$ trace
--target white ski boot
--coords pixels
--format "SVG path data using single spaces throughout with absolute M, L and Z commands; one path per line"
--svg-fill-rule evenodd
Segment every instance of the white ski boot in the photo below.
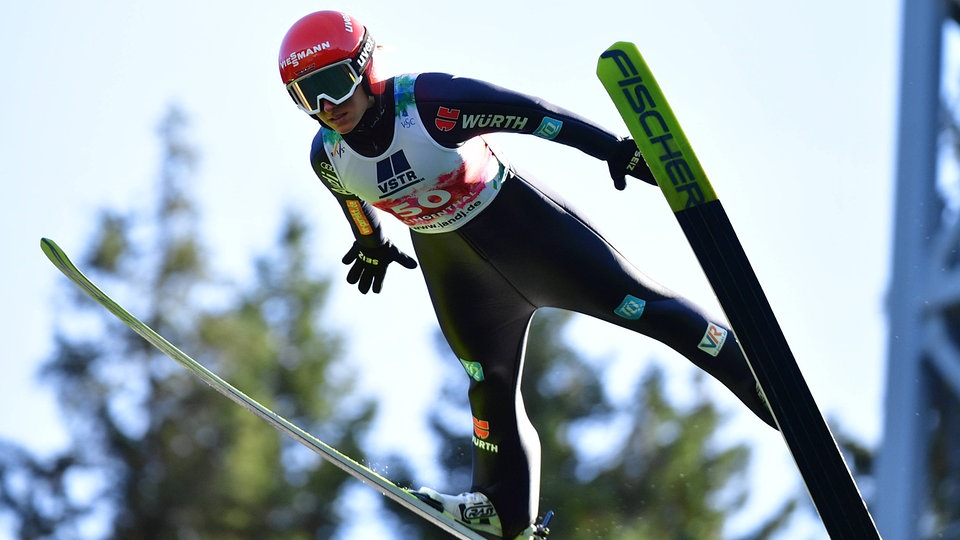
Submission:
M 500 538 L 502 534 L 502 528 L 500 520 L 493 505 L 484 494 L 474 492 L 462 493 L 458 495 L 450 495 L 442 494 L 430 488 L 422 487 L 418 490 L 410 491 L 413 495 L 440 511 L 450 516 L 474 530 Z
M 502 527 L 500 519 L 493 505 L 484 494 L 476 492 L 469 492 L 456 495 L 445 495 L 425 486 L 419 489 L 409 492 L 439 511 L 445 513 L 474 530 L 498 539 L 502 538 Z M 544 538 L 549 530 L 542 526 L 531 525 L 513 540 L 526 540 Z

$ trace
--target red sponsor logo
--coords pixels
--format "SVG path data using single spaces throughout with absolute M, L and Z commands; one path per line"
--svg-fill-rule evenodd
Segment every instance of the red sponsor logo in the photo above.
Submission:
M 476 436 L 480 439 L 486 439 L 490 436 L 489 422 L 487 421 L 480 420 L 474 417 L 473 420 L 474 432 Z
M 437 116 L 435 120 L 435 124 L 438 129 L 445 132 L 453 130 L 456 127 L 456 123 L 459 118 L 461 113 L 459 109 L 453 109 L 444 107 L 440 107 L 438 110 Z

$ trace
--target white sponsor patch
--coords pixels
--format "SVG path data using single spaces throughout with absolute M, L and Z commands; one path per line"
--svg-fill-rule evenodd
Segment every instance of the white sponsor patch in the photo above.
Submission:
M 715 357 L 718 355 L 727 338 L 728 332 L 727 330 L 713 323 L 710 323 L 702 339 L 698 346 L 699 349 Z

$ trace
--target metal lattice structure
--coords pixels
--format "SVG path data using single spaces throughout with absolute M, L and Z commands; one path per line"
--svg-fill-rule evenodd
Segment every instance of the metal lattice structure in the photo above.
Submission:
M 888 299 L 889 334 L 884 439 L 878 452 L 875 518 L 885 540 L 960 539 L 960 220 L 957 215 L 960 208 L 960 82 L 960 0 L 904 0 L 902 10 L 900 101 L 892 276 Z

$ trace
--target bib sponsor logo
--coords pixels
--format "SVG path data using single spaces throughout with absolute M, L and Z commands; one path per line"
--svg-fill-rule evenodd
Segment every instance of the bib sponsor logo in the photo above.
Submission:
M 625 297 L 622 302 L 614 311 L 615 314 L 627 320 L 636 320 L 640 318 L 644 312 L 646 301 L 628 294 Z
M 333 154 L 342 159 L 345 151 L 345 146 L 341 138 L 338 138 L 333 146 Z
M 377 184 L 380 191 L 381 199 L 387 198 L 409 187 L 424 181 L 424 178 L 418 176 L 409 163 L 403 151 L 402 150 L 395 153 L 388 158 L 381 160 L 377 163 Z
M 726 340 L 728 335 L 727 330 L 713 323 L 710 323 L 698 347 L 701 350 L 715 357 L 718 355 Z

